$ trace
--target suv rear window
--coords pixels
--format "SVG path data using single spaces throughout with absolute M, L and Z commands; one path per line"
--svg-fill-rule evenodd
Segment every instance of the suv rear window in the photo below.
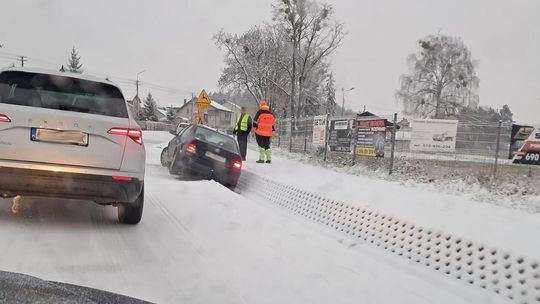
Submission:
M 0 103 L 60 110 L 126 118 L 128 117 L 127 107 L 123 96 L 119 89 L 112 85 L 91 81 L 68 77 L 36 73 L 23 72 L 19 71 L 7 71 L 0 74 Z
M 219 132 L 202 127 L 197 127 L 195 133 L 194 137 L 200 140 L 205 141 L 216 146 L 222 147 L 224 149 L 235 153 L 239 153 L 235 139 L 227 135 L 219 133 Z

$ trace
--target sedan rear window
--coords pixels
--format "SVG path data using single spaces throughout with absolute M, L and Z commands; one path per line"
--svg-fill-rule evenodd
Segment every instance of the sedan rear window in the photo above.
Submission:
M 68 77 L 36 73 L 23 72 L 19 71 L 7 71 L 0 74 L 0 103 L 60 110 L 126 118 L 128 117 L 127 107 L 123 96 L 119 89 L 112 85 L 86 80 Z
M 219 133 L 219 132 L 202 127 L 196 128 L 194 137 L 198 139 L 209 143 L 213 145 L 218 146 L 224 149 L 235 153 L 239 153 L 235 139 L 227 135 Z

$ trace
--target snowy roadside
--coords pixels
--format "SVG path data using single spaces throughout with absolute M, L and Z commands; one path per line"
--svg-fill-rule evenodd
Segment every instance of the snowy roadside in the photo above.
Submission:
M 450 170 L 438 166 L 438 162 L 444 160 L 437 159 L 431 164 L 425 163 L 430 160 L 397 159 L 393 175 L 388 175 L 388 159 L 358 159 L 356 166 L 350 166 L 352 159 L 351 154 L 331 155 L 325 163 L 320 155 L 290 152 L 285 149 L 273 147 L 274 155 L 346 174 L 369 177 L 373 179 L 392 182 L 401 185 L 436 191 L 443 193 L 462 197 L 467 200 L 497 205 L 532 213 L 540 213 L 540 168 L 535 170 L 535 178 L 527 177 L 528 171 L 523 167 L 511 167 L 503 161 L 503 167 L 514 171 L 519 170 L 517 174 L 507 175 L 501 172 L 495 180 L 485 171 L 490 171 L 491 164 L 477 163 L 470 161 L 461 162 L 459 170 Z M 255 146 L 251 145 L 251 156 L 256 155 Z
M 284 153 L 278 152 L 271 165 L 253 163 L 257 155 L 251 150 L 244 168 L 249 171 L 281 183 L 290 184 L 302 189 L 333 199 L 343 201 L 353 205 L 378 211 L 422 226 L 447 232 L 508 251 L 528 256 L 536 259 L 540 258 L 540 243 L 534 241 L 540 228 L 540 213 L 529 213 L 488 203 L 475 202 L 467 195 L 447 194 L 434 187 L 413 183 L 399 183 L 367 176 L 347 174 L 344 169 L 326 168 L 283 157 Z

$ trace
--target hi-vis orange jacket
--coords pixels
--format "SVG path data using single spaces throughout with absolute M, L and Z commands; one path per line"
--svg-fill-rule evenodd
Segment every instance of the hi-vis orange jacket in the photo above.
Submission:
M 256 115 L 254 118 L 255 122 L 254 124 L 256 129 L 255 130 L 256 135 L 267 137 L 272 137 L 273 135 L 275 119 L 274 115 L 269 111 L 267 110 L 260 110 Z

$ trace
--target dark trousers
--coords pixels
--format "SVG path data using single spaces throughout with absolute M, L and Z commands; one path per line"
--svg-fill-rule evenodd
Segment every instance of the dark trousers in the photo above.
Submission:
M 247 133 L 240 132 L 236 135 L 240 151 L 241 156 L 244 161 L 246 160 L 247 153 L 247 149 L 248 135 Z
M 265 150 L 270 149 L 271 139 L 271 137 L 262 136 L 256 135 L 256 139 L 258 146 L 265 149 Z

